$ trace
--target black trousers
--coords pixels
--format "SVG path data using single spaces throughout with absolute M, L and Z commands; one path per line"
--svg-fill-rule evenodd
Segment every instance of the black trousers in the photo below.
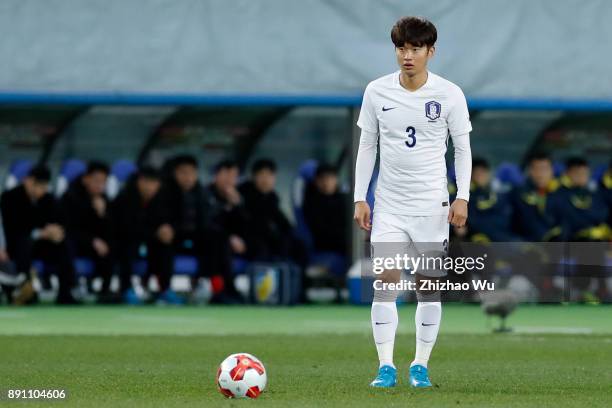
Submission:
M 112 248 L 109 252 L 106 256 L 99 256 L 95 250 L 90 246 L 88 244 L 79 242 L 74 245 L 75 250 L 74 250 L 77 257 L 82 257 L 90 259 L 94 265 L 94 269 L 93 278 L 98 277 L 102 278 L 102 284 L 101 293 L 108 293 L 110 290 L 110 285 L 115 265 L 115 255 Z M 111 249 L 111 244 L 109 240 L 104 240 Z
M 164 244 L 154 237 L 148 241 L 140 240 L 134 240 L 120 243 L 117 248 L 120 271 L 121 292 L 132 287 L 131 282 L 134 261 L 141 259 L 147 259 L 147 274 L 145 278 L 145 283 L 151 275 L 157 278 L 161 291 L 164 291 L 170 287 L 171 279 L 174 272 L 174 257 L 178 254 L 191 255 L 198 259 L 199 267 L 196 279 L 200 277 L 209 277 L 217 275 L 223 277 L 225 289 L 231 293 L 235 291 L 231 266 L 231 251 L 229 245 L 228 237 L 213 230 L 186 232 L 178 232 L 172 244 Z M 146 257 L 142 256 L 140 249 L 142 245 L 146 245 Z
M 75 273 L 73 263 L 73 258 L 68 246 L 65 241 L 58 243 L 45 240 L 33 240 L 27 236 L 20 239 L 11 239 L 9 243 L 9 254 L 15 263 L 17 271 L 29 273 L 33 259 L 39 259 L 45 263 L 46 272 L 55 274 L 58 278 L 59 286 L 58 300 L 66 299 L 71 297 L 70 291 L 75 283 Z
M 222 276 L 224 283 L 224 292 L 235 293 L 236 291 L 233 281 L 232 268 L 232 256 L 228 235 L 213 228 L 189 232 L 179 231 L 174 241 L 174 250 L 178 253 L 190 255 L 197 257 L 199 262 L 199 268 L 197 277 L 203 277 Z
M 134 262 L 140 259 L 146 259 L 147 263 L 147 272 L 143 279 L 143 285 L 147 284 L 149 277 L 156 276 L 161 291 L 164 291 L 170 287 L 170 283 L 173 272 L 173 267 L 174 249 L 172 245 L 163 244 L 158 239 L 152 239 L 148 241 L 138 239 L 134 239 L 129 241 L 119 242 L 117 249 L 119 262 L 120 280 L 120 287 L 121 293 L 132 288 L 131 277 L 133 274 L 133 268 Z M 146 255 L 141 254 L 141 248 L 146 248 Z

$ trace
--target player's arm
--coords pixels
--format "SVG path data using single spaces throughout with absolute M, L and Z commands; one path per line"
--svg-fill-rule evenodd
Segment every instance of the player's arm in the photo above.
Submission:
M 459 227 L 463 227 L 466 223 L 468 211 L 467 206 L 469 199 L 469 192 L 471 176 L 471 170 L 472 160 L 469 136 L 469 132 L 468 133 L 452 136 L 454 151 L 454 160 L 457 189 L 456 199 L 452 204 L 449 211 L 448 221 L 453 225 Z
M 368 188 L 375 165 L 377 152 L 378 133 L 362 130 L 360 140 L 356 162 L 354 198 L 355 207 L 354 219 L 361 229 L 367 230 L 371 230 L 370 219 L 370 209 L 366 199 Z
M 453 141 L 454 149 L 456 181 L 457 187 L 457 194 L 455 200 L 450 207 L 448 221 L 453 225 L 459 227 L 464 226 L 467 219 L 467 207 L 469 199 L 469 192 L 471 177 L 471 165 L 472 163 L 469 134 L 472 131 L 466 99 L 461 89 L 457 87 L 453 91 L 451 96 L 453 103 L 448 119 L 448 128 Z
M 370 219 L 370 208 L 366 201 L 366 197 L 368 188 L 376 161 L 378 134 L 378 120 L 376 114 L 376 108 L 373 99 L 373 91 L 370 83 L 365 91 L 357 125 L 362 129 L 356 162 L 354 198 L 355 207 L 354 219 L 361 229 L 367 230 L 371 230 Z

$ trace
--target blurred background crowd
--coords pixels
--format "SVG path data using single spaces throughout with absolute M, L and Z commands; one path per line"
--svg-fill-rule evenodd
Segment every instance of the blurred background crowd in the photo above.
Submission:
M 18 303 L 32 303 L 38 301 L 30 270 L 34 266 L 41 290 L 52 289 L 51 275 L 57 278 L 57 302 L 61 304 L 79 303 L 86 295 L 94 295 L 97 302 L 141 304 L 144 300 L 183 305 L 190 297 L 178 296 L 171 287 L 172 276 L 177 272 L 189 276 L 189 294 L 196 293 L 202 285 L 209 287 L 212 303 L 243 303 L 245 297 L 235 289 L 234 276 L 244 272 L 250 261 L 288 261 L 296 266 L 297 273 L 302 274 L 308 263 L 307 246 L 320 253 L 329 252 L 339 266 L 332 264 L 331 272 L 340 280 L 346 272 L 348 241 L 346 195 L 339 191 L 337 172 L 333 166 L 322 164 L 316 166 L 305 185 L 300 210 L 310 237 L 302 240 L 280 207 L 276 187 L 276 163 L 268 158 L 254 161 L 248 176 L 241 179 L 238 163 L 229 159 L 218 162 L 212 170 L 212 181 L 206 185 L 199 180 L 197 157 L 180 154 L 167 161 L 161 169 L 124 162 L 115 167 L 115 173 L 122 173 L 121 187 L 111 200 L 108 190 L 111 167 L 100 161 L 85 162 L 73 160 L 66 165 L 54 192 L 50 189 L 51 171 L 45 165 L 17 162 L 7 182 L 18 184 L 3 192 L 0 201 L 3 224 L 0 259 L 11 273 L 3 273 L 8 300 Z M 132 285 L 132 276 L 138 277 L 144 293 L 137 294 Z M 74 290 L 79 277 L 83 277 L 85 293 Z M 149 293 L 149 280 L 154 277 L 154 294 Z M 111 287 L 113 275 L 117 277 L 115 287 Z M 17 298 L 13 298 L 12 288 L 17 289 Z M 58 191 L 62 185 L 67 186 L 65 192 Z
M 294 273 L 300 275 L 301 286 L 298 301 L 307 302 L 308 279 L 320 269 L 327 285 L 335 290 L 335 301 L 343 301 L 342 290 L 347 284 L 346 277 L 351 261 L 351 198 L 339 180 L 337 167 L 312 160 L 303 163 L 294 186 L 301 194 L 292 204 L 293 214 L 284 214 L 277 191 L 277 165 L 273 159 L 259 158 L 244 173 L 236 161 L 223 158 L 212 167 L 209 182 L 201 181 L 199 160 L 193 155 L 184 154 L 170 157 L 160 169 L 123 160 L 111 167 L 102 161 L 68 160 L 52 184 L 52 173 L 46 165 L 23 161 L 15 162 L 5 182 L 6 187 L 0 198 L 2 225 L 0 232 L 0 258 L 6 301 L 20 304 L 37 302 L 40 291 L 57 292 L 57 303 L 68 304 L 90 301 L 137 304 L 152 302 L 173 304 L 198 303 L 205 292 L 207 301 L 222 303 L 242 303 L 249 300 L 247 292 L 237 290 L 234 277 L 246 274 L 252 262 L 286 262 L 295 266 Z M 468 227 L 453 229 L 452 242 L 606 242 L 611 240 L 612 169 L 609 165 L 592 171 L 584 157 L 570 157 L 564 163 L 554 162 L 547 153 L 535 152 L 527 157 L 524 168 L 507 163 L 494 169 L 484 158 L 474 157 Z M 610 301 L 606 280 L 602 277 L 587 300 Z M 174 275 L 184 275 L 187 283 L 177 294 L 171 283 Z M 375 173 L 368 197 L 374 209 Z M 451 196 L 455 189 L 450 165 L 449 188 Z

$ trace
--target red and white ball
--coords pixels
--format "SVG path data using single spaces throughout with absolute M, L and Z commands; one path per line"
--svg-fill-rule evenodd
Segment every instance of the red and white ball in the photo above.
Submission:
M 265 388 L 267 381 L 267 376 L 265 368 L 262 362 L 254 356 L 247 353 L 238 353 L 231 355 L 224 360 L 219 367 L 217 373 L 217 384 L 220 392 L 228 398 L 257 398 Z

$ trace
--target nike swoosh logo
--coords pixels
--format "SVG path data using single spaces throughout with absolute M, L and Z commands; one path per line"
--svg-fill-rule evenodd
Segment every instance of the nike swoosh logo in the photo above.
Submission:
M 432 326 L 436 324 L 430 324 L 422 323 L 422 326 Z
M 384 112 L 397 108 L 398 107 L 385 108 L 383 105 L 382 110 Z
M 375 325 L 379 325 L 388 324 L 391 322 L 375 322 Z

